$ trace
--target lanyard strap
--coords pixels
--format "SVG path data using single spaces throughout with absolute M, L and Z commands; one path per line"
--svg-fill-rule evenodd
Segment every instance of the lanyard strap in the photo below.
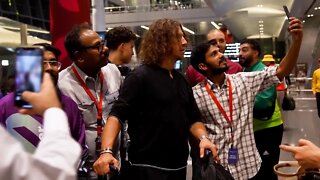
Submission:
M 78 72 L 74 66 L 72 66 L 72 69 L 76 77 L 87 94 L 91 99 L 93 102 L 94 100 L 95 105 L 97 109 L 98 114 L 97 115 L 97 131 L 99 138 L 101 135 L 101 130 L 102 122 L 101 124 L 102 116 L 102 112 L 103 94 L 103 84 L 104 78 L 102 73 L 100 73 L 100 98 L 99 96 L 100 101 L 98 102 L 94 95 L 93 95 L 84 81 L 83 81 Z
M 229 92 L 229 106 L 230 118 L 228 117 L 226 112 L 214 94 L 210 88 L 208 84 L 209 83 L 206 83 L 206 87 L 205 85 L 207 91 L 215 103 L 222 114 L 230 125 L 232 131 L 232 120 L 233 122 L 232 117 L 233 112 L 232 103 L 233 98 L 232 95 L 232 88 L 231 83 L 228 77 L 227 81 L 228 81 L 229 88 L 228 86 Z

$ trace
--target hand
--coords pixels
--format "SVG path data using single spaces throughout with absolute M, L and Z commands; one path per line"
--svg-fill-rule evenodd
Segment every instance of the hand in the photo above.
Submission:
M 302 22 L 298 19 L 294 17 L 290 17 L 289 25 L 288 30 L 292 35 L 293 40 L 301 40 L 303 35 L 303 27 Z
M 299 165 L 300 165 L 307 168 L 320 168 L 320 148 L 316 146 L 316 145 L 309 141 L 304 139 L 301 139 L 298 141 L 299 145 L 300 146 L 295 146 L 280 145 L 280 149 L 284 150 L 285 151 L 290 152 L 292 153 L 294 158 L 298 161 Z
M 55 107 L 60 108 L 61 108 L 61 104 L 59 100 L 57 95 L 56 88 L 54 85 L 50 76 L 48 73 L 44 73 L 43 79 L 43 83 L 42 83 L 40 92 L 37 93 L 28 91 L 23 92 L 22 96 L 22 100 L 23 99 L 28 102 L 32 105 L 32 109 L 20 109 L 19 112 L 25 114 L 34 114 L 43 115 L 44 112 L 49 108 Z
M 110 172 L 110 165 L 116 166 L 114 167 L 118 169 L 119 169 L 119 161 L 112 156 L 112 154 L 108 153 L 104 153 L 106 154 L 102 154 L 94 163 L 93 166 L 94 171 L 99 175 L 103 175 L 111 173 Z
M 209 139 L 205 138 L 204 138 L 200 141 L 199 145 L 200 151 L 200 157 L 203 158 L 204 156 L 205 149 L 210 149 L 212 153 L 214 160 L 219 161 L 221 160 L 219 159 L 217 151 L 218 151 L 217 146 L 210 141 Z

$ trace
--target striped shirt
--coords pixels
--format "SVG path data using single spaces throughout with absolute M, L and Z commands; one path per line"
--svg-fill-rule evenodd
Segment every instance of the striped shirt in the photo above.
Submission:
M 193 88 L 194 96 L 201 113 L 201 118 L 207 129 L 210 139 L 218 146 L 218 155 L 221 160 L 221 164 L 227 169 L 228 169 L 235 179 L 248 179 L 254 177 L 257 173 L 261 165 L 261 160 L 255 142 L 253 128 L 253 108 L 256 94 L 261 91 L 279 82 L 279 80 L 276 75 L 276 67 L 266 67 L 263 71 L 251 72 L 244 72 L 230 75 L 226 74 L 226 78 L 222 86 L 220 87 L 216 85 L 209 80 L 207 80 L 208 84 L 216 97 L 228 116 L 229 116 L 229 95 L 227 78 L 229 78 L 232 86 L 232 104 L 233 110 L 232 119 L 233 143 L 231 139 L 232 135 L 230 125 L 218 108 L 205 88 L 205 81 L 200 83 Z M 232 144 L 233 144 L 233 148 L 238 148 L 238 162 L 234 165 L 228 164 L 228 151 Z

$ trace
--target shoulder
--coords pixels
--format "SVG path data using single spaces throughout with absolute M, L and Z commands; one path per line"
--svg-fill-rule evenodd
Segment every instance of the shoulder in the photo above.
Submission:
M 70 66 L 65 69 L 59 72 L 59 81 L 58 79 L 59 83 L 61 81 L 68 81 L 70 79 L 71 75 L 71 67 Z
M 72 117 L 73 117 L 78 113 L 80 113 L 80 111 L 77 104 L 73 99 L 68 96 L 65 95 L 61 93 L 60 95 L 62 104 L 63 104 L 63 109 L 66 113 L 69 118 Z
M 114 75 L 121 76 L 120 72 L 115 64 L 109 63 L 107 65 L 102 67 L 101 70 L 102 73 L 110 75 Z
M 10 93 L 0 99 L 0 104 L 1 108 L 3 108 L 9 106 L 14 106 L 14 93 Z
M 68 106 L 73 107 L 77 107 L 77 105 L 74 100 L 70 97 L 62 93 L 60 95 L 62 103 Z
M 268 66 L 265 66 L 261 61 L 256 65 L 256 69 L 253 71 L 257 71 L 262 70 Z

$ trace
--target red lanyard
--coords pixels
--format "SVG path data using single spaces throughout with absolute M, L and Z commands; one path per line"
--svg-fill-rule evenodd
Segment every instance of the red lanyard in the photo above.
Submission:
M 101 87 L 100 88 L 100 98 L 99 96 L 100 101 L 98 102 L 94 95 L 91 92 L 86 84 L 82 79 L 74 66 L 72 66 L 72 69 L 76 77 L 87 94 L 91 99 L 93 101 L 94 101 L 96 107 L 98 112 L 97 117 L 97 132 L 99 137 L 101 134 L 101 128 L 102 112 L 103 94 L 103 82 L 104 78 L 102 73 L 100 73 L 100 83 Z
M 228 90 L 229 88 L 229 106 L 230 118 L 228 117 L 226 112 L 219 102 L 215 95 L 213 93 L 208 84 L 209 83 L 206 83 L 206 87 L 205 85 L 207 91 L 215 103 L 222 114 L 230 125 L 232 131 L 232 115 L 233 111 L 232 104 L 232 88 L 231 83 L 229 79 L 229 78 L 227 79 L 229 87 Z

